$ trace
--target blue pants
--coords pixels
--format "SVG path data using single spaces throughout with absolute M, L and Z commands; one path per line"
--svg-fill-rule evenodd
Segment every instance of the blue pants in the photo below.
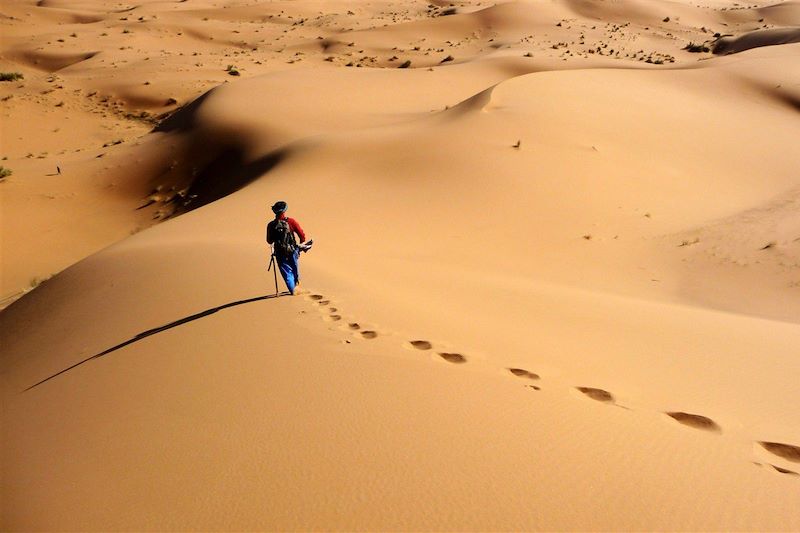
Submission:
M 300 282 L 299 267 L 299 263 L 298 263 L 300 251 L 296 249 L 293 254 L 289 256 L 280 255 L 276 254 L 276 261 L 282 276 L 290 293 L 294 294 L 296 284 Z

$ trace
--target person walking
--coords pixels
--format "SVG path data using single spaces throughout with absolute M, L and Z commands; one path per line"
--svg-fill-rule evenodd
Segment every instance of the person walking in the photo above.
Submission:
M 294 219 L 286 216 L 288 205 L 283 201 L 278 201 L 271 208 L 276 218 L 267 224 L 266 233 L 266 242 L 272 246 L 272 253 L 290 294 L 294 295 L 300 282 L 299 265 L 299 255 L 301 251 L 306 252 L 312 245 L 313 241 L 306 242 L 306 235 L 298 222 Z M 295 234 L 299 239 L 299 244 L 295 237 Z

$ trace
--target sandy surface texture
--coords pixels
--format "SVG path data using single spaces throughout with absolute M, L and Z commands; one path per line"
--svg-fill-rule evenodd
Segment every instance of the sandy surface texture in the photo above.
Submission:
M 800 2 L 704 0 L 354 1 L 121 1 L 1 0 L 0 49 L 0 269 L 0 527 L 4 530 L 342 530 L 433 531 L 550 530 L 800 530 L 800 151 Z M 276 200 L 285 200 L 316 246 L 301 257 L 302 293 L 276 295 L 263 228 Z

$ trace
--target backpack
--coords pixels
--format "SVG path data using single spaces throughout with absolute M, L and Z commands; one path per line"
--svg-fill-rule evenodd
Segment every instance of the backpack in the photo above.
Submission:
M 285 218 L 277 219 L 273 228 L 273 232 L 275 251 L 276 255 L 287 256 L 291 256 L 297 248 L 297 243 L 293 232 L 288 222 Z

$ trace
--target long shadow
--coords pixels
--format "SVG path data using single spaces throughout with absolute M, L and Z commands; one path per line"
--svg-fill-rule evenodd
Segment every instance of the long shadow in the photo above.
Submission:
M 24 393 L 52 379 L 92 360 L 97 359 L 150 336 L 207 316 L 227 308 L 263 300 L 271 299 L 290 294 L 286 291 L 277 294 L 260 296 L 233 302 L 212 308 L 180 319 L 162 326 L 142 332 L 130 339 L 76 363 L 48 377 L 25 389 Z

